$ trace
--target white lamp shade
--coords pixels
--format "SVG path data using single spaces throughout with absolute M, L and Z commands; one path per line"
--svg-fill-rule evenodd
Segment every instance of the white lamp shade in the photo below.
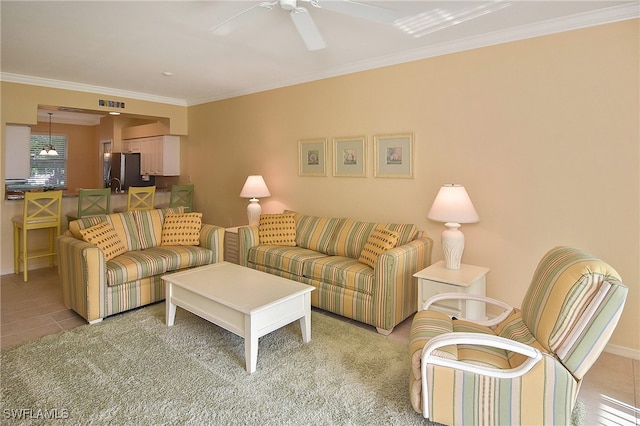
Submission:
M 249 175 L 241 191 L 240 197 L 245 198 L 259 198 L 270 197 L 271 195 L 262 176 L 260 175 Z
M 440 189 L 435 199 L 427 216 L 429 219 L 440 222 L 463 223 L 474 223 L 479 221 L 479 217 L 467 192 L 463 186 L 458 184 L 444 184 Z

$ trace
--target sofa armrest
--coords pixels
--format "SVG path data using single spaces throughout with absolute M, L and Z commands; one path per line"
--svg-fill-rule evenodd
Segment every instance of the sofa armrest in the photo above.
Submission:
M 105 315 L 105 292 L 106 284 L 106 263 L 103 251 L 94 245 L 75 238 L 63 235 L 57 238 L 58 260 L 58 268 L 63 295 L 65 305 L 79 314 L 90 323 L 100 321 Z
M 248 252 L 250 248 L 259 245 L 259 240 L 258 225 L 250 225 L 248 226 L 242 226 L 238 228 L 238 238 L 239 264 L 242 266 L 247 266 L 248 262 L 247 263 Z
M 207 224 L 202 224 L 200 234 L 200 246 L 212 250 L 214 254 L 214 263 L 218 263 L 224 261 L 224 239 L 225 229 L 219 226 Z
M 375 319 L 376 325 L 379 329 L 390 330 L 409 316 L 417 311 L 417 302 L 418 292 L 417 279 L 413 275 L 431 264 L 431 256 L 433 240 L 427 237 L 420 237 L 406 244 L 384 252 L 379 257 L 374 270 L 375 282 L 374 305 L 378 307 L 375 311 L 379 317 Z

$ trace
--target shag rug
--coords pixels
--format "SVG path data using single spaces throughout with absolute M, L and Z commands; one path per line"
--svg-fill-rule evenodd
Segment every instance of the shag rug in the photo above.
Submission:
M 98 324 L 83 326 L 20 346 L 1 350 L 1 423 L 6 424 L 162 425 L 173 424 L 250 425 L 416 425 L 429 423 L 411 408 L 408 395 L 408 344 L 316 311 L 312 312 L 312 341 L 303 344 L 298 320 L 259 339 L 257 372 L 249 376 L 245 371 L 244 340 L 178 307 L 174 327 L 166 327 L 164 302 L 109 318 Z

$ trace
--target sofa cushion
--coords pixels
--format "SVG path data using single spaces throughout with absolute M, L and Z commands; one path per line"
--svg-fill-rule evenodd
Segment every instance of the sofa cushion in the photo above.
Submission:
M 250 265 L 256 265 L 290 273 L 299 277 L 303 276 L 303 268 L 306 261 L 324 257 L 327 256 L 316 251 L 298 247 L 279 246 L 269 245 L 261 245 L 250 248 L 247 256 L 247 260 Z
M 144 250 L 139 250 L 135 251 L 130 251 L 114 258 L 106 263 L 107 275 L 107 286 L 113 286 L 138 280 L 167 272 L 167 260 L 163 257 L 159 256 L 155 253 Z
M 398 233 L 399 235 L 397 243 L 397 246 L 403 245 L 409 242 L 414 240 L 418 235 L 419 231 L 417 227 L 413 224 L 401 224 L 392 223 L 388 224 L 382 224 L 383 227 L 390 230 Z
M 378 257 L 382 253 L 396 246 L 399 238 L 399 233 L 378 226 L 370 235 L 358 259 L 358 261 L 367 265 L 375 269 Z
M 166 262 L 166 271 L 169 272 L 192 267 L 205 265 L 214 263 L 214 252 L 209 249 L 197 246 L 161 246 L 145 250 L 145 253 L 150 255 L 152 254 L 163 258 Z
M 370 234 L 375 228 L 377 224 L 372 222 L 366 222 L 356 221 L 352 219 L 345 219 L 335 232 L 327 252 L 328 254 L 333 255 L 344 256 L 358 259 Z
M 169 214 L 166 215 L 162 228 L 161 246 L 190 246 L 199 244 L 200 231 L 202 223 L 202 213 L 191 212 L 193 213 Z
M 106 215 L 89 216 L 70 222 L 69 229 L 76 239 L 83 239 L 79 229 L 85 229 L 105 221 L 111 224 L 120 238 L 127 248 L 127 251 L 141 250 L 140 238 L 138 233 L 138 229 L 133 212 L 123 212 Z
M 326 254 L 331 243 L 334 232 L 345 219 L 324 217 L 310 216 L 297 213 L 294 215 L 296 222 L 296 246 L 317 251 Z
M 179 214 L 184 212 L 184 207 L 182 206 L 163 209 L 137 210 L 133 212 L 134 217 L 137 227 L 140 249 L 145 249 L 160 246 L 162 239 L 162 234 L 165 217 L 169 214 Z
M 304 276 L 308 278 L 335 286 L 348 289 L 360 293 L 369 294 L 373 293 L 374 272 L 372 268 L 359 262 L 355 259 L 341 256 L 328 256 L 307 261 L 304 265 Z
M 293 213 L 288 214 L 265 214 L 260 216 L 258 233 L 259 235 L 259 244 L 289 246 L 296 246 L 296 224 Z
M 88 242 L 98 247 L 102 250 L 107 261 L 117 256 L 126 252 L 127 250 L 120 238 L 116 233 L 112 225 L 111 225 L 106 221 L 92 227 L 79 230 L 84 241 Z

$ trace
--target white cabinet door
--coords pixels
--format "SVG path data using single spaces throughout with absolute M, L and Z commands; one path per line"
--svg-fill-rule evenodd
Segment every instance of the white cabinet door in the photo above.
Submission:
M 123 141 L 123 153 L 126 145 L 129 152 L 141 152 L 141 173 L 145 175 L 168 176 L 180 176 L 180 137 L 171 135 L 132 139 Z
M 7 125 L 5 136 L 5 179 L 27 179 L 30 175 L 30 146 L 31 130 L 29 126 Z
M 162 150 L 162 174 L 165 176 L 180 176 L 180 136 L 164 136 Z

